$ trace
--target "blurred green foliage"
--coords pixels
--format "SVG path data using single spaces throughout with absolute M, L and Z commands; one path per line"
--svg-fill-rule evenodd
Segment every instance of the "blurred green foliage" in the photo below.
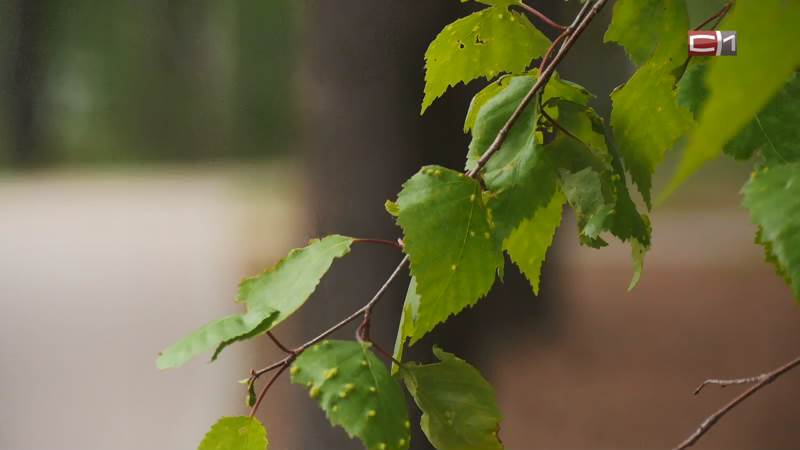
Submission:
M 0 86 L 5 95 L 0 96 L 0 163 L 4 165 L 49 165 L 61 163 L 128 162 L 146 160 L 186 160 L 263 157 L 286 150 L 294 125 L 292 78 L 296 52 L 294 35 L 298 4 L 291 0 L 220 2 L 209 0 L 115 0 L 99 2 L 84 0 L 11 0 L 0 7 Z

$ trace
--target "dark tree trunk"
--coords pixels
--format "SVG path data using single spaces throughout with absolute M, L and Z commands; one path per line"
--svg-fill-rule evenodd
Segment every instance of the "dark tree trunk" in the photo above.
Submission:
M 16 29 L 15 43 L 12 47 L 11 67 L 13 71 L 7 95 L 9 123 L 11 163 L 19 167 L 29 167 L 42 160 L 40 140 L 40 128 L 37 115 L 40 111 L 40 93 L 43 80 L 42 58 L 46 19 L 46 14 L 49 6 L 47 0 L 19 0 L 15 3 Z

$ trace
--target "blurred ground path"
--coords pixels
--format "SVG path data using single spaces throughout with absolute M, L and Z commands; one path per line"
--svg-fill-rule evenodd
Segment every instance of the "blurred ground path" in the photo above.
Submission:
M 543 285 L 543 290 L 554 289 L 564 309 L 556 335 L 546 342 L 523 338 L 506 347 L 492 370 L 505 419 L 502 434 L 509 449 L 639 449 L 672 448 L 693 432 L 703 419 L 743 390 L 740 385 L 721 389 L 712 386 L 696 397 L 691 392 L 705 378 L 733 378 L 753 375 L 776 368 L 800 353 L 800 310 L 784 283 L 763 260 L 762 248 L 753 244 L 754 229 L 745 210 L 740 208 L 735 181 L 731 180 L 716 187 L 724 193 L 712 192 L 697 182 L 653 215 L 654 240 L 640 285 L 631 293 L 625 292 L 632 272 L 628 248 L 619 245 L 600 251 L 579 248 L 574 236 L 574 223 L 567 223 L 554 249 L 559 252 L 556 286 Z M 800 449 L 800 371 L 787 374 L 730 413 L 696 445 L 698 449 Z
M 153 364 L 157 352 L 198 325 L 237 308 L 232 302 L 238 280 L 283 256 L 288 248 L 306 240 L 296 185 L 291 183 L 291 169 L 261 166 L 252 168 L 127 170 L 116 173 L 71 172 L 48 173 L 0 178 L 0 406 L 0 448 L 11 450 L 142 450 L 174 450 L 195 448 L 209 426 L 219 416 L 245 413 L 242 387 L 234 381 L 246 376 L 248 369 L 265 361 L 264 351 L 252 346 L 233 348 L 221 357 L 221 364 L 208 365 L 203 361 L 195 361 L 186 368 L 159 373 Z
M 243 388 L 234 381 L 245 377 L 248 369 L 279 357 L 266 340 L 227 349 L 217 364 L 209 365 L 201 358 L 182 369 L 158 373 L 153 365 L 156 353 L 196 326 L 237 309 L 232 302 L 239 279 L 271 264 L 310 237 L 302 178 L 294 168 L 278 166 L 128 170 L 114 173 L 62 172 L 0 178 L 0 450 L 192 450 L 217 416 L 244 414 Z M 491 343 L 492 364 L 481 367 L 496 387 L 504 417 L 501 433 L 508 449 L 668 449 L 687 436 L 702 419 L 735 395 L 741 388 L 708 389 L 698 398 L 690 393 L 703 378 L 747 376 L 777 366 L 800 352 L 800 310 L 779 278 L 762 261 L 761 249 L 752 243 L 753 229 L 731 182 L 714 191 L 701 186 L 656 211 L 654 242 L 640 286 L 626 294 L 631 268 L 627 248 L 616 246 L 601 251 L 579 248 L 574 238 L 574 224 L 567 221 L 553 251 L 554 277 L 543 281 L 542 289 L 553 293 L 546 301 L 527 296 L 502 300 L 527 303 L 552 301 L 559 310 L 547 318 L 553 331 L 543 336 L 528 322 L 504 344 Z M 698 449 L 797 448 L 800 441 L 800 372 L 788 374 L 742 405 L 706 436 Z M 262 406 L 273 450 L 297 449 L 303 433 L 314 433 L 295 406 L 309 401 L 306 393 L 282 380 Z M 276 331 L 290 345 L 315 333 L 300 321 Z M 347 271 L 355 257 L 374 258 L 370 252 L 355 254 L 334 269 Z M 484 329 L 486 337 L 505 335 L 505 330 Z

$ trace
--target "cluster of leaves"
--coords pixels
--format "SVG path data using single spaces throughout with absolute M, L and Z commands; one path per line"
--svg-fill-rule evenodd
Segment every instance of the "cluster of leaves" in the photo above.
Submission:
M 800 80 L 793 74 L 800 61 L 800 52 L 783 44 L 800 39 L 800 2 L 780 0 L 738 0 L 720 26 L 738 31 L 746 42 L 736 58 L 687 59 L 685 38 L 689 23 L 686 0 L 617 0 L 605 40 L 622 45 L 637 68 L 629 80 L 611 94 L 613 108 L 608 125 L 590 105 L 593 97 L 586 89 L 553 74 L 513 123 L 496 152 L 484 163 L 482 158 L 543 74 L 529 66 L 551 48 L 550 40 L 516 9 L 521 0 L 478 0 L 488 6 L 446 26 L 427 49 L 423 112 L 451 86 L 484 77 L 491 82 L 472 99 L 463 130 L 471 135 L 465 166 L 469 174 L 438 166 L 426 166 L 404 183 L 396 200 L 385 204 L 403 232 L 403 250 L 409 259 L 411 275 L 394 350 L 394 361 L 402 361 L 404 347 L 415 343 L 448 318 L 481 300 L 503 274 L 506 254 L 530 282 L 533 293 L 538 293 L 541 268 L 567 205 L 574 211 L 581 245 L 602 248 L 610 236 L 630 244 L 634 270 L 631 288 L 637 283 L 651 239 L 650 218 L 638 208 L 628 188 L 628 176 L 637 189 L 647 210 L 652 207 L 652 176 L 667 151 L 685 140 L 686 151 L 670 189 L 674 189 L 703 163 L 725 152 L 739 160 L 755 160 L 755 173 L 744 189 L 744 203 L 758 227 L 757 241 L 800 299 L 800 129 Z M 408 449 L 409 423 L 403 384 L 423 414 L 421 427 L 432 444 L 439 450 L 502 449 L 498 433 L 500 417 L 491 387 L 475 368 L 455 356 L 435 348 L 438 363 L 426 364 L 406 362 L 388 369 L 373 352 L 369 341 L 322 341 L 291 357 L 291 381 L 304 387 L 331 420 L 370 449 Z M 199 353 L 214 349 L 212 360 L 229 344 L 267 333 L 307 301 L 334 260 L 347 254 L 355 239 L 334 234 L 294 251 L 270 270 L 242 282 L 237 300 L 246 306 L 246 312 L 211 322 L 163 352 L 156 361 L 159 368 L 177 367 Z M 267 444 L 265 429 L 253 417 L 222 418 L 205 437 L 200 449 L 264 449 Z M 255 403 L 251 379 L 248 404 Z

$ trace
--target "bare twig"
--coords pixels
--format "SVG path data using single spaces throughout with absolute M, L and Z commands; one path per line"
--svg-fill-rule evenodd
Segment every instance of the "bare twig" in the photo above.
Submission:
M 731 385 L 748 384 L 758 383 L 768 377 L 768 374 L 762 374 L 756 376 L 744 378 L 734 379 L 710 379 L 706 380 L 697 387 L 693 393 L 694 395 L 698 395 L 707 385 L 717 385 L 723 388 Z
M 367 340 L 377 352 L 389 361 L 393 363 L 402 368 L 405 367 L 403 363 L 394 358 L 394 357 L 391 353 L 384 349 L 373 340 L 368 338 Z
M 353 240 L 353 243 L 357 244 L 361 243 L 376 244 L 390 246 L 402 250 L 403 248 L 400 240 L 392 241 L 391 240 L 377 239 L 358 238 Z
M 474 178 L 497 151 L 501 148 L 511 129 L 524 110 L 540 90 L 544 87 L 557 66 L 595 16 L 607 2 L 607 0 L 597 0 L 593 3 L 588 1 L 565 32 L 568 36 L 552 61 L 545 69 L 541 71 L 535 84 L 522 100 L 497 135 L 495 139 L 486 151 L 482 154 L 475 167 L 467 172 L 467 175 Z
M 544 22 L 548 25 L 558 30 L 562 31 L 567 29 L 567 27 L 559 24 L 554 21 L 547 16 L 543 13 L 532 7 L 524 3 L 520 2 L 519 6 L 529 13 L 535 16 Z
M 733 2 L 729 2 L 720 10 L 716 13 L 708 18 L 698 26 L 693 29 L 697 31 L 701 29 L 716 19 L 722 19 L 729 11 L 733 4 Z
M 568 34 L 566 30 L 558 36 L 554 40 L 543 56 L 540 63 L 539 68 L 540 74 L 545 66 L 550 56 L 556 47 L 562 40 L 566 38 Z
M 291 355 L 287 358 L 287 362 L 281 366 L 277 372 L 270 379 L 264 386 L 260 392 L 257 399 L 255 403 L 251 409 L 249 416 L 254 417 L 267 392 L 274 383 L 279 377 L 286 369 L 291 363 L 295 357 L 295 355 Z M 255 380 L 251 381 L 254 382 Z
M 695 432 L 673 449 L 680 450 L 688 448 L 695 444 L 699 439 L 725 415 L 746 399 L 766 386 L 782 375 L 794 368 L 800 365 L 800 357 L 797 358 L 772 371 L 753 377 L 731 380 L 708 380 L 701 385 L 695 392 L 696 395 L 702 388 L 705 384 L 717 384 L 723 386 L 734 384 L 756 383 L 703 421 Z
M 270 331 L 268 331 L 267 334 L 268 336 L 277 347 L 282 351 L 290 355 L 295 354 L 295 352 L 294 351 L 289 349 L 280 342 L 274 334 Z

